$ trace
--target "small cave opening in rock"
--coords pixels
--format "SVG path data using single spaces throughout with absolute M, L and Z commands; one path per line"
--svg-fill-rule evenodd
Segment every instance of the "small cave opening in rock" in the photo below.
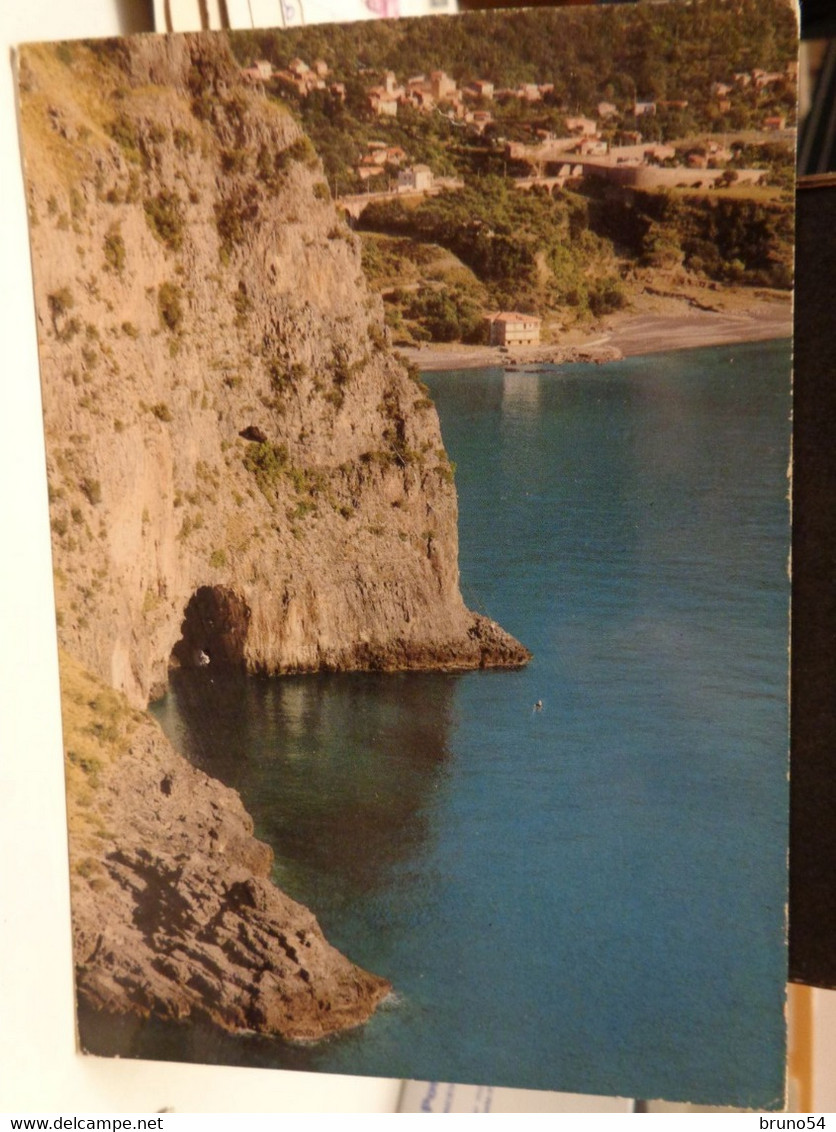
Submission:
M 194 668 L 209 665 L 216 667 L 242 667 L 251 611 L 244 601 L 231 589 L 219 586 L 204 586 L 197 589 L 187 604 L 181 628 L 181 637 L 172 650 L 170 667 Z

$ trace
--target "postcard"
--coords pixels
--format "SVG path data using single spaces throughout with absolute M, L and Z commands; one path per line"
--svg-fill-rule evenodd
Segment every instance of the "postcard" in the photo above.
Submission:
M 745 11 L 702 3 L 465 13 L 414 20 L 27 45 L 18 54 L 20 118 L 38 320 L 65 750 L 79 1042 L 87 1053 L 772 1108 L 784 1103 L 786 950 L 788 501 L 796 15 L 783 0 Z

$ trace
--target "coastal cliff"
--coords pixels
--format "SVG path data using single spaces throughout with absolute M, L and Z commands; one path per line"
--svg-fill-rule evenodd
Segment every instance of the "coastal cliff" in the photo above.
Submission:
M 222 38 L 200 35 L 27 48 L 20 57 L 21 113 L 39 328 L 60 643 L 137 706 L 163 689 L 170 664 L 193 665 L 200 657 L 269 674 L 328 669 L 466 667 L 524 664 L 529 653 L 495 624 L 465 609 L 458 585 L 456 494 L 435 411 L 416 375 L 390 350 L 379 301 L 365 286 L 357 239 L 338 216 L 314 151 L 287 110 L 242 83 Z
M 465 609 L 458 585 L 456 493 L 434 408 L 416 374 L 390 350 L 379 301 L 365 286 L 357 241 L 335 210 L 318 158 L 288 111 L 242 83 L 222 37 L 199 35 L 29 47 L 19 54 L 20 114 L 35 282 L 62 681 L 77 991 L 93 1009 L 174 1019 L 205 1018 L 230 1030 L 250 1029 L 308 1041 L 365 1021 L 390 989 L 388 981 L 360 970 L 327 944 L 312 914 L 270 883 L 271 849 L 257 840 L 238 796 L 180 758 L 141 708 L 165 689 L 169 668 L 209 663 L 269 674 L 330 669 L 458 668 L 525 664 L 529 652 L 493 622 Z
M 113 1014 L 133 1013 L 167 1020 L 204 1019 L 231 1031 L 255 1030 L 289 1040 L 311 1041 L 364 1022 L 391 989 L 389 981 L 359 969 L 326 942 L 312 913 L 270 883 L 273 850 L 253 836 L 253 824 L 237 793 L 194 768 L 174 751 L 154 722 L 67 657 L 62 655 L 64 730 L 68 756 L 68 813 L 74 949 L 77 993 L 86 1005 Z

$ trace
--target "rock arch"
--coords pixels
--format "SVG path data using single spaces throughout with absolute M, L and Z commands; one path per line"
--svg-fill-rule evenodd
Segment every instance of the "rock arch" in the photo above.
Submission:
M 202 586 L 197 589 L 187 604 L 181 628 L 181 636 L 171 652 L 171 667 L 199 667 L 207 661 L 215 667 L 243 667 L 245 646 L 250 622 L 251 612 L 245 601 L 231 589 L 221 586 Z

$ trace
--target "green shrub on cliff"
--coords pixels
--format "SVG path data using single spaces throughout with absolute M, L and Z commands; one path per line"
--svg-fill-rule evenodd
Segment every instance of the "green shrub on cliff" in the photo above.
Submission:
M 273 496 L 281 476 L 289 466 L 288 452 L 286 446 L 273 444 L 269 441 L 259 442 L 250 442 L 243 458 L 244 468 L 253 475 L 260 490 L 269 498 Z
M 105 262 L 108 267 L 121 276 L 126 263 L 126 247 L 118 225 L 114 224 L 108 231 L 104 241 L 103 247 Z
M 246 189 L 236 186 L 214 206 L 216 227 L 220 241 L 220 257 L 222 262 L 228 262 L 235 247 L 243 243 L 247 235 L 248 228 L 258 219 L 260 212 L 258 188 L 251 183 Z
M 176 332 L 181 328 L 184 316 L 181 288 L 177 285 L 167 281 L 160 286 L 157 297 L 158 310 L 161 322 L 169 331 Z
M 170 250 L 178 251 L 182 248 L 185 223 L 183 203 L 175 191 L 164 189 L 154 196 L 144 200 L 143 206 L 147 222 L 155 236 Z
M 127 115 L 123 112 L 105 127 L 109 135 L 120 147 L 128 160 L 138 164 L 142 160 L 139 135 L 136 123 Z

